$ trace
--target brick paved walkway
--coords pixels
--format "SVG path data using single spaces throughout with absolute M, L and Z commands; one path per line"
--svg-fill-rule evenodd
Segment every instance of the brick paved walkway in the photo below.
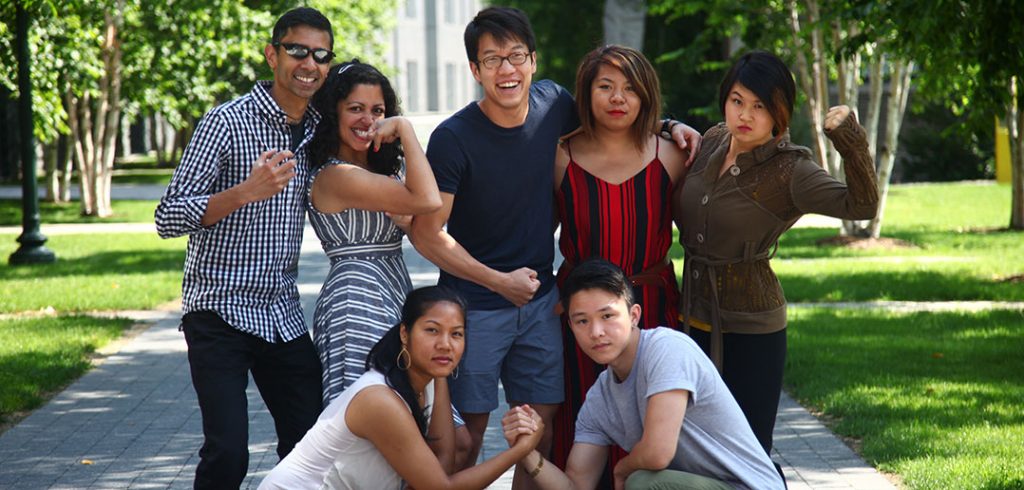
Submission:
M 183 338 L 177 330 L 179 314 L 155 312 L 123 312 L 127 316 L 153 322 L 152 326 L 124 345 L 101 364 L 0 437 L 0 489 L 135 489 L 190 488 L 201 439 L 201 419 L 190 382 Z M 784 395 L 776 431 L 776 461 L 783 465 L 791 489 L 830 488 L 882 489 L 894 487 L 856 455 L 803 408 Z M 243 487 L 253 489 L 275 462 L 273 423 L 254 387 L 250 383 L 250 473 Z M 300 290 L 307 316 L 312 314 L 314 301 L 329 265 L 308 227 L 300 265 Z M 438 271 L 406 245 L 406 257 L 415 284 L 420 285 L 435 283 Z M 488 430 L 483 453 L 485 457 L 505 448 L 499 430 Z M 509 472 L 491 488 L 510 489 L 511 477 Z M 491 419 L 495 427 L 504 406 Z

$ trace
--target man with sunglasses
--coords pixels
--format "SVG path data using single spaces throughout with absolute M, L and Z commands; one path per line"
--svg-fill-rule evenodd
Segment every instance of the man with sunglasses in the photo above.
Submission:
M 544 420 L 545 434 L 537 450 L 546 455 L 551 443 L 552 420 L 564 397 L 561 324 L 555 309 L 558 299 L 553 272 L 553 180 L 556 145 L 559 137 L 576 129 L 579 124 L 571 94 L 548 79 L 532 83 L 537 53 L 534 33 L 525 13 L 515 8 L 490 7 L 479 12 L 466 28 L 464 38 L 470 70 L 484 92 L 481 100 L 471 103 L 440 124 L 431 136 L 427 151 L 441 194 L 443 207 L 435 213 L 415 217 L 411 234 L 418 251 L 441 268 L 440 283 L 458 290 L 469 301 L 467 347 L 458 378 L 450 381 L 452 399 L 465 421 L 473 442 L 469 462 L 476 461 L 491 410 L 498 408 L 497 390 L 500 377 L 509 405 L 530 404 Z M 679 141 L 701 135 L 687 126 L 678 123 L 673 135 Z M 517 468 L 513 487 L 531 483 L 524 472 Z
M 282 459 L 315 422 L 321 410 L 321 367 L 305 322 L 296 285 L 297 267 L 305 219 L 308 145 L 320 116 L 307 105 L 326 77 L 334 38 L 329 20 L 312 8 L 298 8 L 285 13 L 275 24 L 271 42 L 263 49 L 274 80 L 258 82 L 250 93 L 213 109 L 202 118 L 155 213 L 158 232 L 164 238 L 189 235 L 183 282 L 183 316 L 181 326 L 187 344 L 192 380 L 202 414 L 204 438 L 194 484 L 195 488 L 239 488 L 248 470 L 248 417 L 246 391 L 250 371 L 275 422 L 278 438 L 277 453 Z

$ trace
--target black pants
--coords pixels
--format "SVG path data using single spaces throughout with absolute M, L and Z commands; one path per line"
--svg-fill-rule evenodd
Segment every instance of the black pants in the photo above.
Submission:
M 186 314 L 181 323 L 187 344 L 192 380 L 201 410 L 204 439 L 194 484 L 197 489 L 213 488 L 222 489 L 238 488 L 246 476 L 248 468 L 248 412 L 246 392 L 250 372 L 274 420 L 278 440 L 277 453 L 283 459 L 315 422 L 322 408 L 321 365 L 310 337 L 305 335 L 286 343 L 272 343 L 233 328 L 213 312 L 201 311 Z
M 741 408 L 758 441 L 770 456 L 772 445 L 772 438 L 780 397 L 786 353 L 786 329 L 769 334 L 733 334 L 727 333 L 723 335 L 723 379 Z M 710 333 L 691 327 L 690 335 L 706 353 L 710 353 Z

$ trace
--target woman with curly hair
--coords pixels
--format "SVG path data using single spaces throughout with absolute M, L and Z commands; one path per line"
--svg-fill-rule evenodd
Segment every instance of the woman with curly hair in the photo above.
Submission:
M 410 221 L 407 216 L 431 212 L 440 207 L 441 200 L 433 175 L 410 122 L 401 116 L 396 95 L 387 78 L 372 66 L 353 60 L 332 68 L 322 88 L 315 95 L 311 104 L 323 116 L 311 143 L 312 168 L 308 188 L 308 212 L 310 220 L 330 260 L 330 270 L 317 301 L 313 322 L 314 341 L 323 365 L 323 397 L 325 406 L 362 375 L 368 351 L 399 319 L 402 304 L 412 285 L 402 255 L 403 228 Z

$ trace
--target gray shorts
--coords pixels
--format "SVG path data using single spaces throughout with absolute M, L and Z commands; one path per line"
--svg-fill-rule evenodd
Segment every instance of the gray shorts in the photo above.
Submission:
M 473 414 L 490 412 L 498 407 L 497 391 L 499 375 L 505 391 L 506 401 L 536 404 L 558 404 L 564 400 L 562 339 L 560 317 L 555 314 L 555 306 L 559 299 L 558 289 L 554 286 L 550 292 L 520 308 L 513 307 L 494 310 L 468 310 L 466 322 L 466 348 L 460 365 L 458 379 L 449 378 L 452 401 L 460 412 Z

